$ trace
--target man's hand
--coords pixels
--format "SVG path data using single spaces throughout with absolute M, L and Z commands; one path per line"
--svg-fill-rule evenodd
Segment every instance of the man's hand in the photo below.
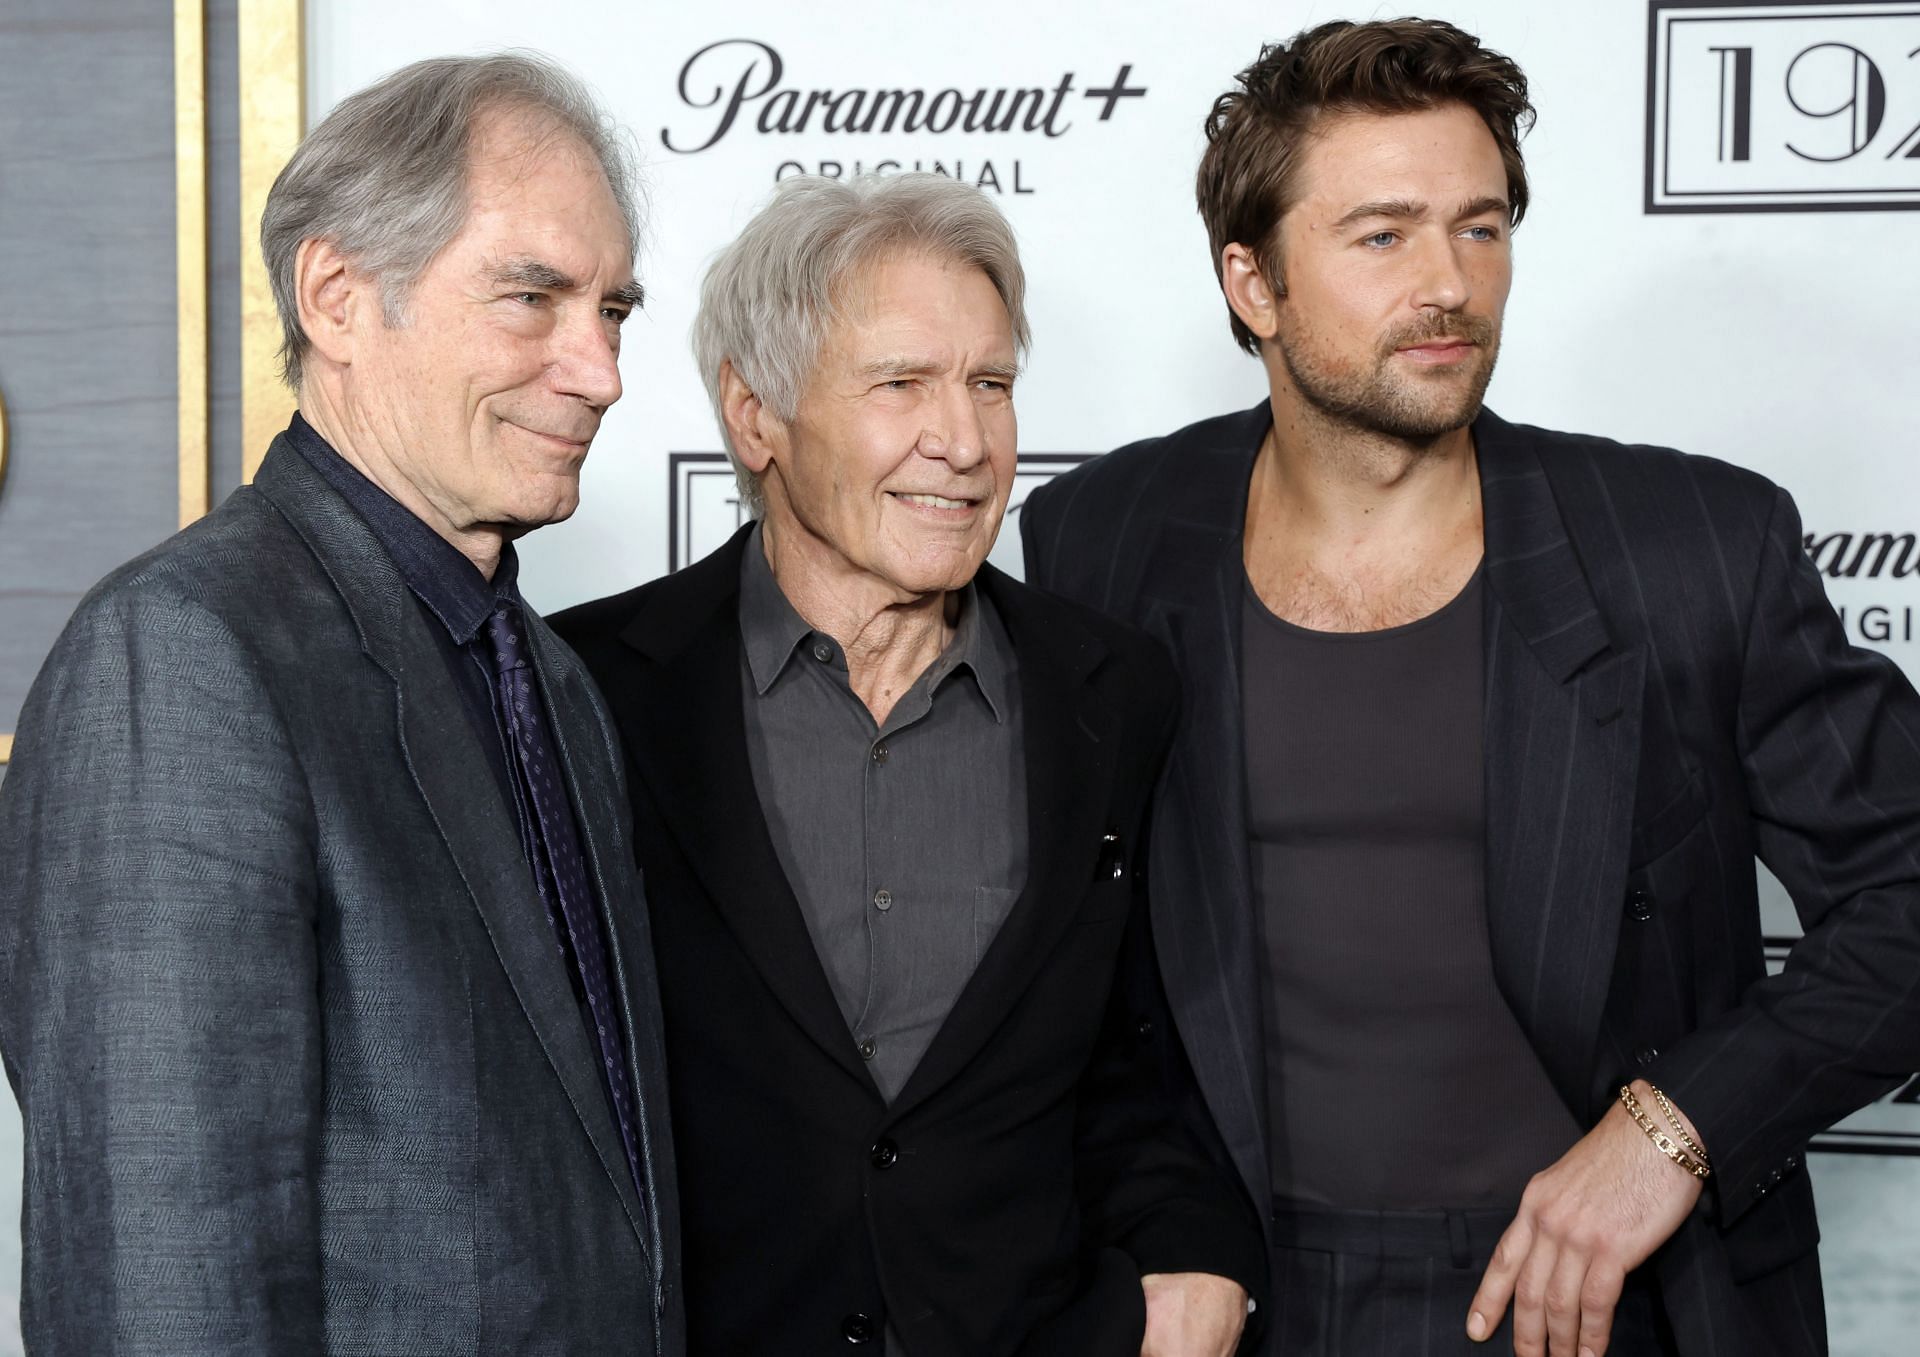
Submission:
M 1146 1300 L 1147 1319 L 1140 1357 L 1232 1357 L 1247 1318 L 1247 1292 L 1240 1284 L 1215 1274 L 1197 1273 L 1147 1274 L 1141 1278 Z
M 1680 1228 L 1704 1191 L 1702 1182 L 1662 1154 L 1618 1102 L 1560 1161 L 1531 1179 L 1515 1219 L 1502 1236 L 1472 1304 L 1467 1334 L 1480 1342 L 1495 1330 L 1511 1298 L 1514 1308 L 1514 1353 L 1525 1357 L 1605 1357 L 1613 1315 L 1627 1276 Z M 1657 1125 L 1663 1120 L 1649 1085 L 1636 1080 L 1632 1089 Z M 1682 1111 L 1676 1110 L 1690 1135 L 1698 1135 Z

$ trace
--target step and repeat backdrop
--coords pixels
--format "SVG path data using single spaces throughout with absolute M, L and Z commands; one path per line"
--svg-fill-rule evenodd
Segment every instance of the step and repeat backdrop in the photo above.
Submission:
M 1383 17 L 1400 7 L 1211 0 L 1191 6 L 1096 0 L 994 9 L 740 0 L 721 6 L 590 0 L 390 4 L 390 0 L 306 0 L 304 58 L 307 119 L 400 63 L 444 52 L 535 47 L 581 71 L 631 131 L 646 165 L 648 227 L 640 268 L 650 301 L 625 332 L 625 397 L 607 420 L 587 467 L 581 512 L 523 544 L 525 589 L 543 611 L 630 586 L 711 551 L 743 520 L 687 339 L 703 267 L 784 176 L 934 170 L 988 191 L 1014 222 L 1029 272 L 1034 348 L 1017 396 L 1023 448 L 1015 506 L 995 562 L 1018 570 L 1018 503 L 1035 484 L 1111 447 L 1259 399 L 1262 370 L 1232 345 L 1191 193 L 1205 111 L 1266 42 L 1332 17 Z M 1617 0 L 1574 6 L 1434 0 L 1419 12 L 1455 21 L 1521 62 L 1540 115 L 1526 146 L 1534 203 L 1515 240 L 1515 280 L 1503 355 L 1488 403 L 1509 419 L 1681 447 L 1759 469 L 1798 497 L 1812 554 L 1853 639 L 1920 673 L 1920 493 L 1913 353 L 1920 196 L 1920 3 L 1681 3 Z M 1820 1199 L 1834 1352 L 1906 1357 L 1920 1328 L 1920 1079 L 1821 1139 L 1811 1162 Z M 17 1123 L 0 1107 L 0 1209 L 17 1218 Z M 1776 963 L 1798 932 L 1790 903 L 1771 890 L 1767 926 Z M 11 1224 L 0 1238 L 0 1353 L 6 1350 L 10 1277 Z M 0 731 L 7 731 L 23 691 L 0 691 Z M 0 487 L 0 537 L 16 530 Z

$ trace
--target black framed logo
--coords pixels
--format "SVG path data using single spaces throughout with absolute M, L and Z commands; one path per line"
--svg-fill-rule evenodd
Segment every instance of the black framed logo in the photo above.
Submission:
M 720 451 L 669 452 L 669 571 L 677 570 L 717 549 L 748 519 L 728 457 Z M 1085 452 L 1021 452 L 1018 460 L 1008 512 L 990 560 L 1002 568 L 1017 571 L 1019 554 L 1019 513 L 1028 494 L 1054 477 L 1098 455 Z
M 1645 211 L 1672 213 L 1920 209 L 1920 0 L 1766 0 L 1750 3 L 1650 0 L 1649 15 Z

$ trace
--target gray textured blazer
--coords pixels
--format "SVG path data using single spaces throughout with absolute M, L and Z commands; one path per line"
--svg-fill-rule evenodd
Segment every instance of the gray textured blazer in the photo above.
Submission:
M 640 1107 L 648 1192 L 636 1195 L 583 1022 L 506 806 L 417 605 L 366 525 L 291 449 L 276 442 L 256 480 L 199 523 L 114 573 L 83 601 L 32 689 L 0 803 L 0 1050 L 26 1122 L 23 1327 L 32 1354 L 680 1353 L 674 1181 L 648 917 L 633 866 L 621 761 L 606 711 L 576 659 L 536 617 L 528 624 L 605 917 Z

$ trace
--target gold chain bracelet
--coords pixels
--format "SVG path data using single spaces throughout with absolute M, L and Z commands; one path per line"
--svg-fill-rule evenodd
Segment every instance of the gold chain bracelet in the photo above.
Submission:
M 1711 1171 L 1711 1161 L 1704 1148 L 1697 1143 L 1680 1120 L 1673 1106 L 1664 1093 L 1657 1086 L 1649 1085 L 1654 1097 L 1663 1114 L 1685 1148 L 1699 1163 Z
M 1709 1176 L 1711 1169 L 1691 1154 L 1651 1120 L 1628 1085 L 1623 1084 L 1619 1091 L 1620 1100 L 1630 1116 L 1660 1152 L 1695 1177 L 1703 1180 Z

